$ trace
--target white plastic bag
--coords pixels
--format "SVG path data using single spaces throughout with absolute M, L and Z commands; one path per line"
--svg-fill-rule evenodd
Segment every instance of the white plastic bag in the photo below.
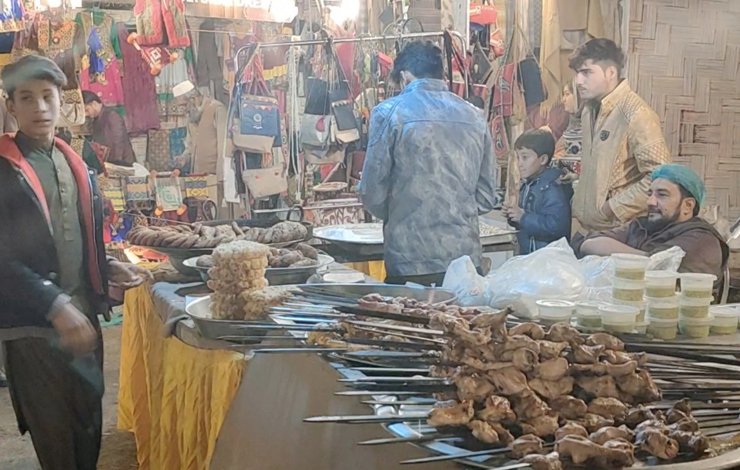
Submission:
M 553 299 L 576 300 L 581 297 L 585 286 L 585 281 L 576 257 L 564 238 L 528 255 L 514 257 L 506 261 L 502 266 L 488 274 L 485 278 L 478 275 L 470 259 L 466 257 L 453 261 L 448 268 L 443 287 L 454 291 L 458 297 L 458 302 L 463 305 L 486 305 L 496 308 L 512 307 L 518 317 L 533 318 L 537 316 L 536 301 L 542 299 Z

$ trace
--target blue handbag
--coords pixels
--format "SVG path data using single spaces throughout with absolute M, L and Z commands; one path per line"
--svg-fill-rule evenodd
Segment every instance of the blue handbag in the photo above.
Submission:
M 264 80 L 258 70 L 254 70 L 252 84 L 248 91 L 239 97 L 238 127 L 235 124 L 232 139 L 235 146 L 244 150 L 257 153 L 268 153 L 275 146 L 279 146 L 282 141 L 280 121 L 280 113 L 277 99 L 271 96 Z

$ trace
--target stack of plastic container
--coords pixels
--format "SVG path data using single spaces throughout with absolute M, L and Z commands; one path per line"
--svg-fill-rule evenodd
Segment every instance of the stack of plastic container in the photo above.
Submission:
M 645 333 L 648 324 L 645 320 L 646 304 L 644 299 L 645 289 L 645 274 L 649 259 L 645 256 L 629 254 L 613 254 L 611 257 L 614 263 L 614 274 L 612 286 L 612 295 L 613 303 L 619 305 L 632 307 L 638 309 L 638 314 L 636 319 L 635 328 L 638 333 Z
M 710 315 L 709 311 L 709 307 L 713 299 L 712 294 L 714 282 L 717 280 L 716 276 L 710 274 L 692 273 L 680 274 L 681 288 L 681 294 L 679 298 L 679 328 L 682 334 L 694 338 L 705 338 L 709 336 L 713 319 Z
M 678 327 L 679 311 L 679 298 L 676 294 L 676 285 L 678 277 L 678 273 L 670 271 L 647 271 L 646 276 L 647 318 L 649 324 L 648 332 L 657 338 L 666 340 L 675 339 Z

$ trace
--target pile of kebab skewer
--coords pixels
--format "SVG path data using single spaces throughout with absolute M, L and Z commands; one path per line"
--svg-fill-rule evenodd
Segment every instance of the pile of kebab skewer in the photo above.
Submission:
M 604 332 L 585 336 L 568 324 L 556 324 L 547 329 L 535 323 L 523 323 L 507 328 L 508 311 L 492 312 L 454 306 L 433 306 L 411 299 L 382 297 L 376 294 L 357 299 L 353 308 L 339 308 L 346 315 L 330 328 L 309 335 L 309 343 L 336 348 L 353 344 L 357 349 L 376 348 L 400 350 L 397 356 L 415 376 L 385 378 L 371 375 L 361 380 L 342 380 L 365 389 L 369 395 L 404 393 L 402 383 L 412 383 L 422 396 L 418 383 L 424 383 L 437 401 L 425 417 L 399 416 L 395 421 L 420 419 L 442 433 L 464 431 L 485 446 L 484 450 L 404 462 L 419 463 L 487 455 L 506 454 L 538 470 L 563 468 L 563 463 L 598 468 L 620 468 L 632 466 L 638 456 L 653 457 L 661 461 L 695 459 L 712 455 L 711 440 L 701 430 L 718 428 L 709 435 L 720 436 L 740 431 L 737 415 L 740 404 L 727 401 L 737 389 L 731 386 L 718 393 L 690 381 L 719 375 L 718 371 L 672 357 L 668 352 L 672 345 L 657 349 L 666 356 L 650 356 L 643 352 L 626 352 L 625 342 Z M 656 365 L 672 399 L 693 391 L 703 392 L 708 404 L 686 401 L 661 401 L 661 390 L 645 366 Z M 336 421 L 329 417 L 314 417 L 308 422 L 393 422 L 389 420 L 365 420 L 359 417 Z M 335 353 L 335 357 L 371 365 L 369 361 Z M 410 442 L 414 439 L 381 439 L 376 443 Z M 728 380 L 740 378 L 740 373 L 729 372 Z M 692 405 L 702 408 L 697 417 L 692 411 Z M 678 372 L 671 377 L 666 374 L 671 368 Z M 695 355 L 708 359 L 699 351 Z

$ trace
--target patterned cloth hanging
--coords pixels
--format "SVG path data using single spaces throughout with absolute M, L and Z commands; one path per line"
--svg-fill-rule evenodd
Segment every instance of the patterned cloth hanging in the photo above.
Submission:
M 134 7 L 134 14 L 136 18 L 137 32 L 139 36 L 138 41 L 140 45 L 145 46 L 166 45 L 172 47 L 189 47 L 191 43 L 185 18 L 185 8 L 183 0 L 136 0 Z
M 82 60 L 82 73 L 80 79 L 83 90 L 88 90 L 97 94 L 105 106 L 118 106 L 124 104 L 124 99 L 119 61 L 120 51 L 117 34 L 112 17 L 102 12 L 79 12 L 75 20 L 81 30 L 86 46 L 86 52 Z

